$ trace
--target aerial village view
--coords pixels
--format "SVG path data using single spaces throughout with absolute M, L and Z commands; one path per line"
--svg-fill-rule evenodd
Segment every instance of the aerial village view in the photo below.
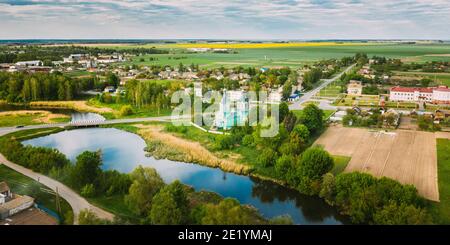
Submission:
M 37 28 L 31 33 L 32 14 L 51 19 L 47 11 L 72 11 L 91 8 L 70 3 L 63 6 L 57 1 L 42 3 L 31 1 L 0 1 L 0 19 L 5 20 L 1 26 L 0 43 L 0 225 L 351 225 L 450 225 L 450 40 L 449 33 L 428 31 L 422 36 L 408 35 L 408 28 L 392 38 L 378 29 L 366 30 L 367 36 L 337 35 L 310 38 L 270 35 L 252 37 L 215 34 L 208 38 L 201 30 L 191 29 L 192 35 L 172 35 L 168 32 L 146 30 L 147 37 L 122 34 L 117 36 L 82 32 L 67 19 L 67 30 L 52 32 Z M 104 12 L 129 11 L 140 6 L 167 11 L 163 8 L 136 1 L 111 1 L 111 6 L 98 1 L 94 6 L 109 8 Z M 305 6 L 305 12 L 320 9 L 341 9 L 342 6 L 320 6 L 308 1 L 297 1 Z M 169 1 L 166 6 L 182 12 L 197 7 Z M 422 8 L 450 10 L 450 3 L 437 1 Z M 448 25 L 450 16 L 439 16 L 439 10 L 435 15 Z M 276 131 L 268 136 L 263 133 L 272 125 Z M 113 23 L 93 24 L 93 28 L 118 22 L 111 19 Z M 426 30 L 428 23 L 418 27 L 414 31 Z M 271 3 L 277 10 L 282 4 Z

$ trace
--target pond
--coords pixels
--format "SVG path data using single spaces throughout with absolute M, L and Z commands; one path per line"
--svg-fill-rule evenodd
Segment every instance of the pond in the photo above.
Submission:
M 104 117 L 96 113 L 84 112 L 79 112 L 75 110 L 70 109 L 58 108 L 36 107 L 32 107 L 27 105 L 20 105 L 4 104 L 0 104 L 0 112 L 5 111 L 29 110 L 44 110 L 49 111 L 53 113 L 59 114 L 63 114 L 71 116 L 71 122 L 76 123 L 74 122 L 89 121 L 104 121 L 105 119 Z
M 93 151 L 101 150 L 103 155 L 103 169 L 114 169 L 121 172 L 129 173 L 138 165 L 148 166 L 156 169 L 167 184 L 177 179 L 184 183 L 193 187 L 197 190 L 206 190 L 215 192 L 225 197 L 232 197 L 237 199 L 243 204 L 250 204 L 257 208 L 267 219 L 280 215 L 289 214 L 297 224 L 341 224 L 348 223 L 345 218 L 338 214 L 336 210 L 319 198 L 302 195 L 297 192 L 274 183 L 246 176 L 228 173 L 216 168 L 212 168 L 194 164 L 172 161 L 163 159 L 159 160 L 146 156 L 144 149 L 146 145 L 145 141 L 138 135 L 112 128 L 88 128 L 60 132 L 55 134 L 29 140 L 22 142 L 26 145 L 40 146 L 58 149 L 72 161 L 81 153 L 86 150 Z

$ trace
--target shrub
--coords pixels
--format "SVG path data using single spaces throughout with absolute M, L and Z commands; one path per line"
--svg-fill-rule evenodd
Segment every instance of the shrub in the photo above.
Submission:
M 81 191 L 81 195 L 85 197 L 93 197 L 95 194 L 95 188 L 93 184 L 87 184 L 83 187 L 82 187 Z
M 121 107 L 119 114 L 121 116 L 128 116 L 133 114 L 133 110 L 131 105 L 125 105 Z

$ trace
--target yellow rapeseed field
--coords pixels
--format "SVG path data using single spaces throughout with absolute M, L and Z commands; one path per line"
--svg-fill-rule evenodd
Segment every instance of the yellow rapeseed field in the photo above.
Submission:
M 273 48 L 296 47 L 309 47 L 332 46 L 349 46 L 364 45 L 368 45 L 368 43 L 341 42 L 292 42 L 288 43 L 185 43 L 173 44 L 174 47 L 183 48 L 205 48 L 228 49 L 244 49 L 265 48 Z

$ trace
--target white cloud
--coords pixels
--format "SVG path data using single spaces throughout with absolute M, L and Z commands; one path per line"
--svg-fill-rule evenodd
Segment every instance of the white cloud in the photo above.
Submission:
M 227 38 L 256 39 L 274 38 L 279 39 L 376 38 L 411 38 L 434 39 L 450 39 L 448 28 L 450 21 L 450 2 L 446 0 L 400 0 L 396 1 L 382 0 L 296 0 L 252 0 L 244 1 L 232 0 L 228 1 L 206 0 L 161 0 L 139 1 L 99 0 L 92 1 L 78 0 L 11 1 L 0 0 L 0 28 L 7 31 L 0 32 L 0 39 L 11 38 Z

